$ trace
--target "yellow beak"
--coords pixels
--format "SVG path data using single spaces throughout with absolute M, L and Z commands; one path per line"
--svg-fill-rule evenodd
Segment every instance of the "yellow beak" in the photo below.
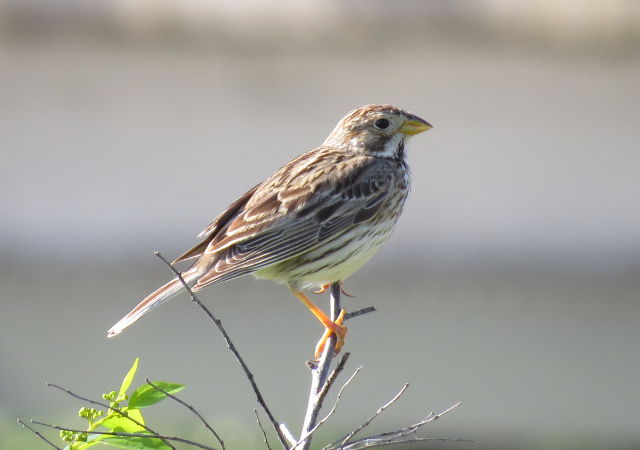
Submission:
M 399 130 L 400 132 L 410 136 L 415 135 L 428 130 L 433 127 L 427 122 L 418 118 L 413 119 L 409 119 L 405 121 Z

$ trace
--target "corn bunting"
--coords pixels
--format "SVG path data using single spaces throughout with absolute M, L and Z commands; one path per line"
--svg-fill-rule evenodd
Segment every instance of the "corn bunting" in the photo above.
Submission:
M 292 293 L 303 302 L 327 330 L 316 348 L 316 357 L 322 352 L 328 337 L 333 333 L 337 335 L 336 352 L 342 347 L 347 330 L 343 323 L 345 311 L 334 322 L 304 294 L 303 289 L 320 287 L 320 293 L 333 283 L 340 283 L 366 263 L 389 237 L 400 214 L 409 191 L 410 174 L 406 161 L 405 145 L 408 138 L 432 127 L 426 121 L 399 108 L 388 105 L 368 105 L 354 110 L 341 119 L 322 145 L 296 158 L 275 172 L 272 176 L 252 188 L 234 202 L 200 233 L 201 242 L 177 258 L 174 263 L 195 259 L 194 263 L 181 274 L 194 293 L 208 286 L 248 274 L 286 284 Z M 183 284 L 176 278 L 149 295 L 107 332 L 109 337 L 119 334 L 145 314 L 182 290 Z

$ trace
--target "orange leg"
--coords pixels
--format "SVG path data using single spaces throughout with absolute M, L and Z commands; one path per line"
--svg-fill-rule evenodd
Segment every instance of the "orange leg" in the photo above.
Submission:
M 339 352 L 344 344 L 344 339 L 347 333 L 347 327 L 342 324 L 347 310 L 341 310 L 340 314 L 335 323 L 302 292 L 291 288 L 290 287 L 291 292 L 310 310 L 326 329 L 322 337 L 316 346 L 315 357 L 319 358 L 323 351 L 327 341 L 331 334 L 335 334 L 337 338 L 334 351 Z

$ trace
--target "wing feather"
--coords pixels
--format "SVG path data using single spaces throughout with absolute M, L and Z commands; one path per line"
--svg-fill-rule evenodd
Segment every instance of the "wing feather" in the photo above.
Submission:
M 244 194 L 234 202 L 210 223 L 197 237 L 206 238 L 195 246 L 175 259 L 173 263 L 185 261 L 201 256 L 211 241 L 211 236 L 214 236 L 218 233 L 230 223 L 244 207 L 260 185 L 256 185 Z
M 225 226 L 225 232 L 213 236 L 204 253 L 212 257 L 213 265 L 199 280 L 194 288 L 198 290 L 209 284 L 222 282 L 257 270 L 304 253 L 337 237 L 359 223 L 370 219 L 383 205 L 393 181 L 393 169 L 390 162 L 376 158 L 363 157 L 357 160 L 352 159 L 344 161 L 344 168 L 333 167 L 331 173 L 349 173 L 350 177 L 346 179 L 333 179 L 328 176 L 316 177 L 312 185 L 306 184 L 303 191 L 297 179 L 283 180 L 280 171 L 260 186 L 254 193 L 260 199 L 250 198 L 246 203 L 243 211 L 239 211 Z M 277 176 L 279 191 L 270 182 Z M 316 167 L 314 173 L 322 173 L 322 167 Z

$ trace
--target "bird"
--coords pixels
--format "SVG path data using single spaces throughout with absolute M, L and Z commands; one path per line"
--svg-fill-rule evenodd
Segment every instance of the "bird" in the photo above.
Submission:
M 198 235 L 202 241 L 175 259 L 172 264 L 196 260 L 180 275 L 193 292 L 248 274 L 284 284 L 311 312 L 326 329 L 316 347 L 315 356 L 321 355 L 329 337 L 334 333 L 337 337 L 334 350 L 340 352 L 348 329 L 344 324 L 345 309 L 334 322 L 303 292 L 308 289 L 321 288 L 315 293 L 321 293 L 334 283 L 340 283 L 362 267 L 380 248 L 389 237 L 401 213 L 410 189 L 410 172 L 406 159 L 406 143 L 412 136 L 433 128 L 427 121 L 394 105 L 365 105 L 350 112 L 337 123 L 322 145 L 295 158 L 234 201 Z M 108 338 L 117 335 L 149 312 L 185 289 L 182 281 L 176 277 L 146 297 L 108 331 Z

